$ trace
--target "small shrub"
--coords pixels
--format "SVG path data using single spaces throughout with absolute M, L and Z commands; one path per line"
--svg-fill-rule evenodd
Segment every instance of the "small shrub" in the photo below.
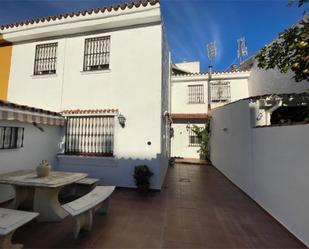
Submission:
M 134 174 L 133 176 L 135 180 L 135 182 L 137 186 L 142 185 L 149 185 L 149 181 L 151 177 L 152 177 L 154 173 L 151 171 L 147 165 L 136 165 L 134 169 Z

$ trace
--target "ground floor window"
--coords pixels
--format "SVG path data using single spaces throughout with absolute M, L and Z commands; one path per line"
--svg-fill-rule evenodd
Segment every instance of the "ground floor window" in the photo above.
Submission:
M 192 147 L 199 146 L 200 144 L 200 142 L 196 134 L 190 129 L 189 132 L 189 146 Z
M 24 128 L 22 127 L 16 127 L 0 126 L 0 149 L 14 149 L 23 147 L 24 132 Z
M 114 142 L 114 116 L 74 116 L 70 117 L 67 117 L 66 135 L 65 150 L 65 154 L 77 155 L 96 156 L 113 156 Z

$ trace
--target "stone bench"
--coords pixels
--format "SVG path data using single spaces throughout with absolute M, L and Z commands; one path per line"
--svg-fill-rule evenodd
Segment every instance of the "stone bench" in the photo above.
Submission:
M 96 186 L 99 180 L 100 179 L 92 178 L 83 178 L 75 183 L 75 196 L 80 197 L 87 194 L 88 193 L 93 190 Z
M 0 208 L 0 231 L 1 239 L 0 248 L 7 249 L 19 249 L 23 247 L 23 245 L 21 244 L 12 244 L 11 240 L 14 233 L 16 229 L 27 223 L 35 218 L 40 214 L 38 213 L 21 211 L 17 210 L 10 209 Z
M 101 204 L 103 204 L 100 211 L 104 213 L 107 213 L 109 195 L 111 195 L 115 188 L 115 186 L 97 186 L 89 193 L 83 196 L 78 199 L 63 205 L 62 206 L 70 215 L 74 217 L 76 222 L 73 232 L 76 239 L 79 234 L 80 230 L 90 231 L 92 226 L 93 214 L 94 209 Z
M 84 178 L 72 184 L 65 186 L 61 191 L 59 195 L 59 198 L 62 203 L 65 202 L 69 201 L 73 199 L 81 197 L 87 194 L 92 190 L 94 189 L 97 184 L 99 180 L 100 179 L 92 178 Z

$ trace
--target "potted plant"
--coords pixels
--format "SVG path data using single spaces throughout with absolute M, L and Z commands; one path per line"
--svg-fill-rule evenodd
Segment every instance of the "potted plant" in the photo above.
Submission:
M 205 159 L 210 160 L 210 149 L 209 151 L 210 143 L 210 132 L 211 134 L 210 127 L 210 117 L 206 119 L 206 122 L 205 127 L 201 127 L 194 125 L 191 129 L 196 135 L 199 141 L 199 150 L 197 151 L 200 155 L 200 159 L 205 160 Z
M 136 165 L 134 169 L 134 174 L 133 176 L 135 180 L 136 186 L 138 187 L 138 191 L 144 193 L 148 191 L 149 189 L 150 182 L 149 181 L 152 176 L 154 173 L 150 171 L 149 167 L 146 165 Z

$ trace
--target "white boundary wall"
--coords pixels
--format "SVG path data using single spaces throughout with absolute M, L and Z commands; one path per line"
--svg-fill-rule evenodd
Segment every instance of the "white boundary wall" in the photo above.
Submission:
M 56 126 L 38 125 L 44 129 L 44 133 L 38 129 L 31 124 L 18 122 L 14 121 L 6 121 L 0 120 L 0 126 L 24 127 L 24 144 L 23 148 L 13 149 L 0 150 L 0 173 L 4 173 L 17 170 L 34 169 L 39 165 L 41 161 L 45 159 L 49 161 L 53 167 L 53 170 L 57 168 L 56 156 L 59 150 L 59 146 L 60 140 L 62 133 L 62 128 Z M 0 202 L 6 201 L 14 197 L 14 192 L 12 187 L 4 185 L 0 185 Z
M 309 183 L 308 179 L 309 173 L 309 155 L 308 151 L 309 145 L 309 125 L 302 125 L 275 127 L 253 128 L 250 122 L 249 100 L 238 102 L 212 110 L 211 159 L 214 165 L 225 175 L 274 217 L 297 237 L 307 245 L 309 245 L 309 199 L 307 198 L 309 189 Z

